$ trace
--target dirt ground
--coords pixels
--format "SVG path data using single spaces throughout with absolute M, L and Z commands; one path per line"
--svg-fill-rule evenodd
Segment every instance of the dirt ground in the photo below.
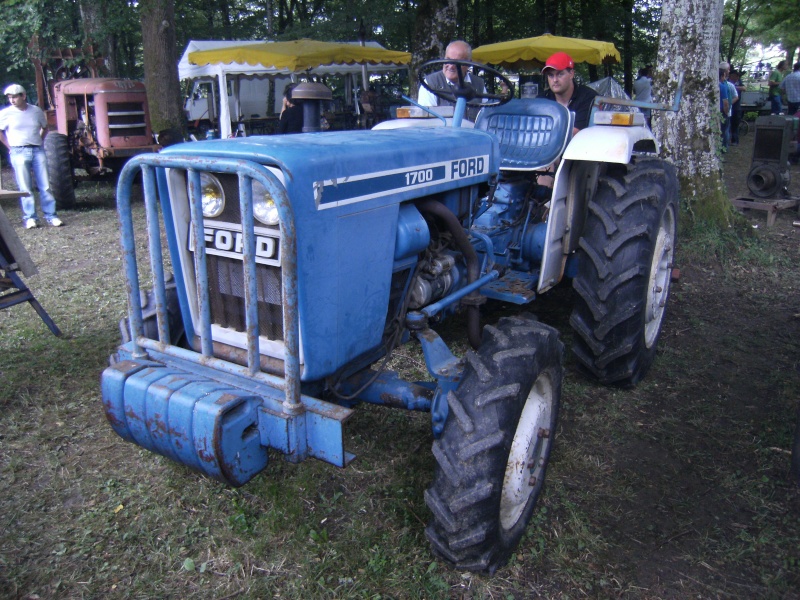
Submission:
M 619 542 L 610 544 L 609 561 L 629 565 L 638 586 L 629 595 L 649 598 L 730 597 L 800 598 L 800 575 L 797 568 L 798 547 L 789 541 L 766 543 L 784 525 L 794 540 L 800 523 L 800 502 L 789 472 L 788 444 L 794 425 L 798 394 L 800 306 L 798 302 L 800 221 L 796 207 L 779 211 L 774 227 L 766 227 L 767 211 L 749 210 L 742 212 L 756 236 L 766 244 L 766 254 L 750 265 L 723 261 L 691 260 L 698 248 L 678 253 L 679 280 L 674 284 L 670 310 L 660 345 L 660 364 L 653 369 L 641 395 L 636 422 L 643 434 L 620 444 L 609 443 L 605 460 L 638 484 L 629 498 L 620 499 L 619 513 L 608 519 L 609 535 Z M 753 197 L 746 184 L 753 151 L 754 128 L 723 156 L 724 181 L 730 198 Z M 724 538 L 741 540 L 739 550 L 754 559 L 748 563 L 726 555 Z M 800 168 L 792 165 L 790 195 L 800 198 Z M 763 501 L 772 505 L 774 524 L 765 517 Z M 775 486 L 754 503 L 760 487 Z M 709 560 L 696 560 L 703 548 L 710 551 Z M 565 429 L 582 422 L 568 419 Z M 661 427 L 658 423 L 675 419 L 671 426 Z
M 108 190 L 98 190 L 95 198 L 64 214 L 65 228 L 19 231 L 41 272 L 28 283 L 66 335 L 54 339 L 27 305 L 0 311 L 0 598 L 30 599 L 57 598 L 557 598 L 800 598 L 800 492 L 790 473 L 790 449 L 800 391 L 800 253 L 797 209 L 780 211 L 775 226 L 766 227 L 766 212 L 750 210 L 744 217 L 754 240 L 735 249 L 718 236 L 699 233 L 678 249 L 679 280 L 675 282 L 655 366 L 633 391 L 600 386 L 580 374 L 568 357 L 559 428 L 543 497 L 516 556 L 492 578 L 455 572 L 433 562 L 423 531 L 428 515 L 422 498 L 432 469 L 428 415 L 361 408 L 348 426 L 346 446 L 360 457 L 344 471 L 311 460 L 296 466 L 276 461 L 241 491 L 228 489 L 118 439 L 105 422 L 100 405 L 98 377 L 118 339 L 117 321 L 124 312 L 115 211 Z M 724 157 L 724 177 L 730 197 L 746 196 L 753 132 Z M 543 321 L 557 326 L 568 348 L 571 289 L 558 289 L 531 308 Z M 800 169 L 792 167 L 791 193 L 800 196 Z M 16 203 L 4 203 L 3 209 L 18 223 Z M 7 168 L 2 170 L 4 185 L 13 180 Z

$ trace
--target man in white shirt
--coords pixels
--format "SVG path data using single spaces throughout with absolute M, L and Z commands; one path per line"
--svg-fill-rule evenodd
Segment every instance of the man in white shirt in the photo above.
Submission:
M 634 99 L 638 101 L 649 102 L 653 102 L 652 91 L 652 69 L 649 65 L 640 69 L 637 78 L 633 84 Z M 651 109 L 642 109 L 649 127 L 651 123 Z
M 788 115 L 793 116 L 800 110 L 800 62 L 796 62 L 793 66 L 793 72 L 784 78 L 778 87 L 786 94 L 788 106 Z
M 6 88 L 4 93 L 11 105 L 0 111 L 0 142 L 9 148 L 9 155 L 19 190 L 28 194 L 21 198 L 23 224 L 26 229 L 38 227 L 31 174 L 35 177 L 40 196 L 40 203 L 45 219 L 51 226 L 58 227 L 63 224 L 56 214 L 56 202 L 50 190 L 46 157 L 43 147 L 43 140 L 47 133 L 47 121 L 43 112 L 39 107 L 27 103 L 25 90 L 21 85 L 13 84 Z
M 446 89 L 450 86 L 459 86 L 457 65 L 445 64 L 440 72 L 433 73 L 425 78 L 425 82 L 434 89 Z M 445 59 L 468 61 L 472 59 L 472 50 L 470 45 L 463 41 L 459 40 L 450 43 L 446 48 Z M 455 103 L 438 97 L 421 85 L 418 92 L 418 103 L 423 106 L 454 106 Z M 469 86 L 478 93 L 485 94 L 486 90 L 484 82 L 481 78 L 470 72 L 467 66 L 461 66 L 462 76 L 465 85 Z M 481 99 L 474 99 L 467 108 L 466 118 L 474 122 L 480 109 Z

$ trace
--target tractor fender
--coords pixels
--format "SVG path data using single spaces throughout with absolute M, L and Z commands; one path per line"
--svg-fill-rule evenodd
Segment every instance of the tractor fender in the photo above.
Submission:
M 563 156 L 565 160 L 591 161 L 626 164 L 630 162 L 633 152 L 658 153 L 659 149 L 658 144 L 652 133 L 647 127 L 641 126 L 628 127 L 600 125 L 589 127 L 578 132 L 570 142 Z

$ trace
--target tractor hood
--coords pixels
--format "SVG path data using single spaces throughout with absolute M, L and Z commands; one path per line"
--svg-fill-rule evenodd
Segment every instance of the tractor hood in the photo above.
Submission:
M 407 130 L 328 132 L 201 141 L 171 146 L 161 151 L 162 156 L 175 155 L 197 161 L 213 172 L 214 160 L 227 159 L 252 161 L 279 172 L 290 202 L 296 236 L 303 380 L 315 380 L 328 375 L 381 344 L 390 299 L 392 274 L 421 250 L 417 232 L 426 228 L 420 216 L 411 225 L 400 219 L 401 206 L 417 199 L 433 197 L 453 206 L 467 206 L 477 195 L 479 186 L 498 173 L 496 140 L 489 134 L 474 129 Z M 174 205 L 172 213 L 185 215 L 174 220 L 179 247 L 188 247 L 188 214 L 184 206 Z M 214 237 L 213 227 L 237 228 L 237 224 L 216 225 L 212 220 L 206 220 L 207 235 Z M 184 252 L 185 273 L 193 271 L 190 257 Z M 172 201 L 179 197 L 176 189 Z
M 264 136 L 223 140 L 212 140 L 175 145 L 163 150 L 163 154 L 189 154 L 196 156 L 241 159 L 279 168 L 283 173 L 286 187 L 295 210 L 322 210 L 349 204 L 373 201 L 379 205 L 389 202 L 394 204 L 424 195 L 448 191 L 468 184 L 484 182 L 498 172 L 496 143 L 491 135 L 475 130 L 443 129 L 333 132 Z
M 55 90 L 66 95 L 89 95 L 101 93 L 115 93 L 119 92 L 126 93 L 138 92 L 142 93 L 146 92 L 145 86 L 142 82 L 125 79 L 105 78 L 87 78 L 64 81 L 56 83 Z

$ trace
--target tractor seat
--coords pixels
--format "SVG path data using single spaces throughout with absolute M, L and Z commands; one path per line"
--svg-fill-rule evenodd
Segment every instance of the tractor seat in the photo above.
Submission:
M 475 124 L 475 128 L 493 134 L 500 144 L 500 169 L 525 171 L 540 170 L 552 164 L 564 151 L 571 137 L 575 114 L 557 102 L 541 98 L 534 99 L 515 99 L 505 104 L 482 109 Z

